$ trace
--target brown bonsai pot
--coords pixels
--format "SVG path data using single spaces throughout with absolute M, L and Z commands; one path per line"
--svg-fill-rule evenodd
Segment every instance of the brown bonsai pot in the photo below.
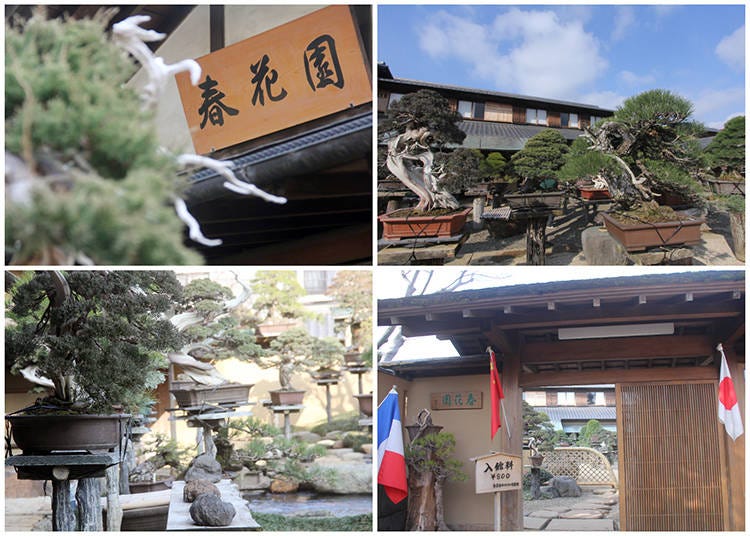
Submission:
M 704 179 L 713 193 L 720 195 L 728 195 L 732 194 L 745 195 L 745 186 L 744 182 L 739 182 L 715 179 Z
M 643 251 L 649 247 L 683 245 L 693 245 L 701 242 L 700 228 L 705 220 L 701 218 L 686 218 L 682 220 L 657 223 L 623 223 L 607 213 L 601 213 L 609 234 L 629 252 Z
M 506 194 L 505 198 L 512 208 L 559 208 L 562 202 L 564 196 L 563 192 L 549 192 L 547 193 L 537 192 L 525 194 Z
M 579 186 L 578 188 L 581 198 L 587 200 L 597 200 L 610 199 L 611 197 L 608 189 L 601 189 L 585 187 Z
M 362 353 L 360 352 L 348 352 L 344 354 L 345 364 L 350 366 L 353 365 L 360 365 L 364 363 L 361 357 Z
M 358 400 L 360 412 L 366 416 L 371 417 L 373 414 L 373 393 L 367 394 L 360 394 L 352 395 Z
M 269 391 L 269 392 L 273 406 L 298 405 L 303 403 L 304 395 L 306 391 L 302 390 L 286 390 L 280 389 Z
M 329 368 L 319 368 L 319 369 L 311 373 L 312 378 L 317 381 L 336 380 L 340 379 L 341 372 L 337 370 Z
M 189 407 L 195 407 L 204 404 L 243 404 L 247 403 L 250 390 L 254 384 L 248 384 L 228 383 L 216 386 L 209 386 L 203 385 L 190 381 L 173 381 L 170 391 L 174 396 L 179 406 L 184 408 Z
M 109 451 L 117 447 L 126 431 L 126 423 L 130 416 L 126 414 L 102 415 L 48 415 L 12 415 L 6 416 L 11 425 L 13 439 L 18 447 L 26 454 L 42 454 L 54 451 Z
M 468 208 L 449 214 L 436 216 L 424 215 L 417 213 L 410 214 L 407 210 L 402 216 L 399 211 L 381 215 L 378 219 L 383 225 L 383 238 L 390 240 L 396 240 L 404 238 L 443 237 L 455 236 L 461 232 L 468 216 L 472 209 Z
M 144 493 L 163 490 L 171 489 L 172 480 L 158 480 L 153 482 L 129 482 L 129 490 L 131 494 Z

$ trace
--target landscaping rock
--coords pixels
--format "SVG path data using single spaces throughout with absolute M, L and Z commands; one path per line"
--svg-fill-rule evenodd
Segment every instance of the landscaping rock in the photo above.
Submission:
M 584 510 L 577 509 L 566 512 L 560 513 L 558 517 L 562 519 L 600 519 L 604 518 L 604 514 L 600 511 L 596 510 Z
M 309 431 L 298 431 L 300 432 L 295 432 L 291 434 L 292 439 L 296 439 L 308 443 L 316 443 L 322 439 L 320 435 Z
M 197 497 L 190 508 L 190 516 L 196 524 L 202 526 L 221 527 L 230 525 L 237 511 L 231 503 L 225 502 L 215 495 L 211 494 L 204 494 Z
M 320 493 L 343 494 L 367 494 L 372 493 L 372 463 L 364 462 L 349 462 L 338 460 L 331 460 L 330 456 L 326 460 L 318 459 L 313 463 L 313 467 L 320 469 L 317 475 L 313 478 L 311 483 L 314 489 Z
M 582 231 L 581 237 L 583 252 L 586 260 L 589 265 L 625 265 L 630 264 L 626 252 L 610 235 L 603 227 L 590 227 Z
M 234 481 L 240 490 L 246 491 L 255 490 L 265 490 L 269 488 L 271 484 L 271 479 L 267 476 L 257 471 L 252 471 L 244 467 L 234 479 Z
M 343 436 L 344 432 L 336 430 L 326 433 L 325 438 L 326 439 L 338 440 L 339 439 Z
M 203 454 L 193 459 L 185 475 L 185 483 L 197 480 L 206 480 L 212 483 L 219 482 L 222 477 L 222 469 L 220 464 L 208 454 Z
M 558 517 L 558 512 L 550 510 L 540 510 L 530 513 L 528 517 L 535 518 L 552 519 Z
M 524 530 L 535 530 L 539 531 L 544 529 L 547 525 L 549 523 L 549 519 L 544 518 L 524 517 Z
M 576 482 L 574 478 L 566 476 L 556 476 L 550 481 L 550 485 L 558 491 L 560 497 L 581 497 L 582 491 Z
M 373 456 L 372 455 L 373 449 L 373 445 L 370 443 L 366 443 L 361 446 L 362 451 L 369 457 Z
M 329 439 L 322 439 L 324 440 L 317 441 L 316 444 L 320 446 L 322 446 L 329 449 L 333 447 L 336 442 L 335 440 Z
M 548 486 L 541 486 L 540 491 L 542 495 L 542 498 L 547 499 L 552 499 L 560 497 L 558 490 L 552 486 L 546 485 Z
M 217 487 L 212 483 L 206 480 L 196 480 L 187 482 L 183 489 L 183 500 L 186 502 L 193 502 L 199 495 L 206 494 L 212 494 L 221 497 L 221 493 Z
M 282 478 L 272 479 L 269 490 L 273 493 L 281 494 L 292 493 L 297 492 L 299 488 L 299 483 L 294 481 Z
M 331 448 L 334 449 L 340 449 L 344 448 L 344 441 L 340 439 L 338 441 L 337 439 Z

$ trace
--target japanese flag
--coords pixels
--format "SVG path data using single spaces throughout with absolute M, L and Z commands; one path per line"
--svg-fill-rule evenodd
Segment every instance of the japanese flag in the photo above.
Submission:
M 742 435 L 744 431 L 740 411 L 734 386 L 723 350 L 722 346 L 720 343 L 717 347 L 721 354 L 721 361 L 720 378 L 718 398 L 719 399 L 718 410 L 718 415 L 719 419 L 725 426 L 726 431 L 733 440 Z

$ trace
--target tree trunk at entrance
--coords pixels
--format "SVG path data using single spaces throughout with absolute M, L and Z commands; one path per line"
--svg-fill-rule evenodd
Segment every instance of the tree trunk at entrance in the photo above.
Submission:
M 416 531 L 435 531 L 437 528 L 437 519 L 436 496 L 435 490 L 436 482 L 435 476 L 430 472 L 418 472 L 410 476 L 409 491 L 409 501 L 407 517 L 407 530 Z
M 547 215 L 543 217 L 536 216 L 528 218 L 526 234 L 526 259 L 528 264 L 533 265 L 545 265 L 545 251 L 546 231 Z
M 436 520 L 437 530 L 442 531 L 450 531 L 449 527 L 445 524 L 444 515 L 443 488 L 445 478 L 439 477 L 436 481 L 434 491 L 436 510 Z

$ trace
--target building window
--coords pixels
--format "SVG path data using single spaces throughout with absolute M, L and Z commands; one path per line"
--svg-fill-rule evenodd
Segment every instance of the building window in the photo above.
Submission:
M 598 122 L 602 120 L 603 118 L 599 116 L 592 116 L 594 115 L 590 116 L 590 126 L 592 127 Z
M 561 406 L 575 406 L 575 392 L 557 392 L 557 404 Z
M 472 102 L 470 101 L 459 100 L 457 110 L 460 115 L 465 118 L 472 118 Z
M 391 93 L 389 97 L 388 105 L 388 109 L 389 108 L 403 97 L 403 94 L 397 93 Z
M 488 102 L 484 106 L 485 110 L 484 119 L 490 121 L 513 123 L 513 109 L 511 105 Z
M 546 393 L 543 391 L 524 391 L 523 394 L 523 398 L 529 405 L 534 406 L 546 406 Z
M 579 123 L 578 114 L 572 113 L 560 113 L 561 121 L 561 127 L 566 128 L 579 128 Z
M 476 119 L 484 119 L 485 111 L 485 103 L 483 102 L 475 102 L 474 105 L 473 114 L 473 118 Z
M 325 294 L 327 287 L 327 271 L 315 271 L 307 270 L 303 272 L 303 286 L 308 294 Z
M 540 109 L 536 109 L 526 108 L 526 122 L 528 123 L 542 125 L 547 125 L 547 114 L 546 110 Z
M 605 397 L 604 392 L 587 392 L 587 405 L 605 406 Z

